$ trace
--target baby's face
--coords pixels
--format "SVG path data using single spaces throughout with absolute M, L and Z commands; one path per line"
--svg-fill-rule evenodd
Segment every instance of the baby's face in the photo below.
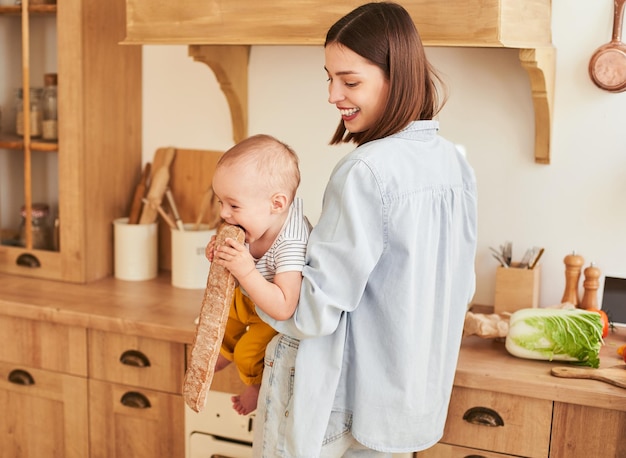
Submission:
M 255 171 L 237 166 L 222 166 L 216 170 L 213 180 L 213 190 L 220 203 L 220 215 L 227 223 L 241 226 L 245 231 L 247 243 L 252 243 L 263 235 L 271 226 L 274 221 L 272 217 L 272 204 L 270 192 Z

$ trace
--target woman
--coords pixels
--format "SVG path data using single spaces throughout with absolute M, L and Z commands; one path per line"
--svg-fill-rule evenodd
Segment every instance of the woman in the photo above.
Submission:
M 427 449 L 441 439 L 454 377 L 465 313 L 474 291 L 474 262 L 476 239 L 476 187 L 473 171 L 452 143 L 438 136 L 438 122 L 432 119 L 440 109 L 435 79 L 414 24 L 405 9 L 394 3 L 369 3 L 354 10 L 331 27 L 325 41 L 325 64 L 329 85 L 329 100 L 340 112 L 341 120 L 331 143 L 354 142 L 358 147 L 336 165 L 326 189 L 320 219 L 310 236 L 299 304 L 292 318 L 281 322 L 262 315 L 279 333 L 267 348 L 254 443 L 255 457 L 337 457 L 342 456 L 387 457 L 393 453 Z

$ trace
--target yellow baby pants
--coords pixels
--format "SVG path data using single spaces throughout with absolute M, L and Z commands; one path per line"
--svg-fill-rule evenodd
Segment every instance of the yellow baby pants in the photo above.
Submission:
M 263 364 L 266 346 L 277 333 L 273 328 L 264 322 L 256 313 L 254 304 L 250 298 L 242 293 L 241 289 L 237 287 L 229 312 L 229 316 L 220 352 L 227 359 L 234 362 L 238 369 L 241 380 L 247 385 L 261 384 L 264 362 Z

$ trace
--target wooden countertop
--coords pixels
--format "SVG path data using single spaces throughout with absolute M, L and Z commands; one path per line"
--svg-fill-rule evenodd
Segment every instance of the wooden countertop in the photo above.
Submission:
M 169 272 L 163 272 L 155 280 L 138 282 L 122 281 L 112 277 L 86 284 L 75 284 L 0 274 L 0 314 L 22 318 L 40 320 L 113 332 L 191 344 L 195 334 L 194 320 L 199 312 L 204 291 L 176 288 L 171 285 Z M 527 360 L 514 357 L 507 352 L 503 342 L 472 336 L 463 339 L 454 385 L 617 410 L 626 411 L 626 390 L 600 381 L 556 378 L 550 374 L 551 368 L 565 363 Z M 626 341 L 626 328 L 616 328 L 615 332 L 609 335 L 601 351 L 601 367 L 609 367 L 622 363 L 615 349 Z
M 568 379 L 552 376 L 550 372 L 552 367 L 567 365 L 563 362 L 536 361 L 518 358 L 511 355 L 505 349 L 504 342 L 473 336 L 464 338 L 455 377 L 455 385 L 472 388 L 564 402 L 616 410 L 626 411 L 626 389 L 611 385 L 605 382 L 587 379 Z M 607 337 L 600 353 L 601 367 L 608 367 L 623 364 L 623 360 L 617 355 L 616 350 L 619 345 L 626 343 L 626 328 L 616 328 L 616 331 Z
M 165 340 L 182 343 L 192 343 L 195 333 L 194 321 L 200 310 L 204 290 L 176 288 L 172 286 L 169 272 L 163 272 L 155 280 L 134 282 L 118 280 L 112 277 L 85 284 L 77 284 L 6 275 L 0 275 L 0 313 L 4 315 L 59 323 Z

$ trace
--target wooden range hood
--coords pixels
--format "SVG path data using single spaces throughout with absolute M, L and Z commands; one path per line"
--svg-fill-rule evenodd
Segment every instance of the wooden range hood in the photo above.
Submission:
M 235 142 L 247 137 L 247 114 L 248 60 L 251 45 L 322 45 L 327 30 L 338 18 L 367 0 L 336 0 L 332 3 L 327 0 L 176 0 L 126 0 L 126 44 L 188 44 L 191 58 L 205 63 L 213 70 L 230 106 Z M 410 12 L 419 30 L 425 46 L 506 48 L 518 49 L 520 61 L 530 78 L 535 116 L 535 162 L 549 164 L 555 69 L 555 52 L 551 37 L 551 0 L 399 0 L 401 4 Z

